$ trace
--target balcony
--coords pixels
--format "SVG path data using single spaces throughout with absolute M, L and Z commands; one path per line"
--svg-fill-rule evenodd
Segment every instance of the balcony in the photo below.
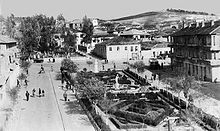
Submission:
M 219 51 L 220 50 L 220 46 L 212 46 L 210 50 L 217 51 Z
M 211 66 L 220 66 L 220 59 L 216 60 L 207 60 L 205 61 L 209 61 Z

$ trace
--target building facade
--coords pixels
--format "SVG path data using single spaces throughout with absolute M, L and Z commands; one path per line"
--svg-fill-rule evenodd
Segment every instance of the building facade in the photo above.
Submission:
M 95 49 L 93 51 L 94 54 L 100 57 L 109 61 L 124 60 L 124 61 L 132 59 L 140 59 L 141 57 L 141 44 L 139 42 L 131 41 L 129 42 L 106 42 L 98 44 L 95 45 Z
M 207 81 L 218 82 L 220 81 L 220 24 L 216 22 L 215 24 L 212 20 L 212 22 L 202 23 L 195 23 L 185 28 L 184 28 L 177 32 L 171 35 L 171 43 L 170 45 L 172 54 L 171 55 L 171 62 L 179 71 L 187 73 L 189 75 L 195 76 L 198 79 Z

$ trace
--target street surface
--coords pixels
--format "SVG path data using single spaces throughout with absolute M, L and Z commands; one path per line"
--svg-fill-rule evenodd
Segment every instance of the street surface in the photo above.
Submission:
M 18 102 L 15 106 L 12 116 L 10 118 L 6 131 L 74 131 L 95 131 L 89 120 L 87 116 L 84 112 L 71 91 L 67 91 L 69 101 L 65 102 L 63 98 L 63 94 L 64 90 L 61 87 L 61 82 L 55 79 L 56 72 L 59 71 L 60 63 L 47 63 L 43 63 L 46 73 L 42 74 L 38 74 L 40 68 L 40 64 L 33 63 L 29 70 L 28 82 L 28 86 L 26 88 L 23 84 L 19 94 Z M 36 97 L 30 97 L 29 101 L 26 100 L 25 93 L 27 90 L 32 96 L 32 90 L 34 87 L 36 90 Z M 46 92 L 44 97 L 39 97 L 38 92 L 39 87 Z M 54 70 L 52 73 L 50 70 L 51 65 L 53 65 Z

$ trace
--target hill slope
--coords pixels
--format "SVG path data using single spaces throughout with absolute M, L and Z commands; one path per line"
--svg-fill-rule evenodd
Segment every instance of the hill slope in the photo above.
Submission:
M 175 24 L 183 20 L 188 21 L 193 21 L 212 20 L 210 19 L 214 20 L 219 19 L 219 16 L 213 14 L 209 14 L 204 12 L 186 11 L 184 10 L 168 9 L 164 11 L 155 11 L 147 12 L 135 15 L 123 17 L 115 19 L 109 20 L 113 22 L 114 22 L 130 24 L 133 22 L 137 22 L 141 24 L 148 23 L 146 24 L 153 25 L 162 24 L 166 23 Z

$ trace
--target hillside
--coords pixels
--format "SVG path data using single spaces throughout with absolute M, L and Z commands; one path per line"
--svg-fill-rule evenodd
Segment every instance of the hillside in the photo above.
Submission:
M 129 24 L 133 23 L 131 22 L 136 22 L 141 24 L 144 25 L 155 25 L 156 28 L 156 25 L 162 27 L 166 27 L 174 25 L 180 24 L 183 20 L 187 22 L 197 21 L 208 20 L 215 20 L 220 18 L 219 16 L 213 14 L 209 14 L 205 12 L 188 11 L 184 10 L 176 9 L 166 9 L 168 10 L 159 11 L 155 11 L 147 12 L 135 15 L 128 16 L 110 20 L 110 21 L 118 23 Z

